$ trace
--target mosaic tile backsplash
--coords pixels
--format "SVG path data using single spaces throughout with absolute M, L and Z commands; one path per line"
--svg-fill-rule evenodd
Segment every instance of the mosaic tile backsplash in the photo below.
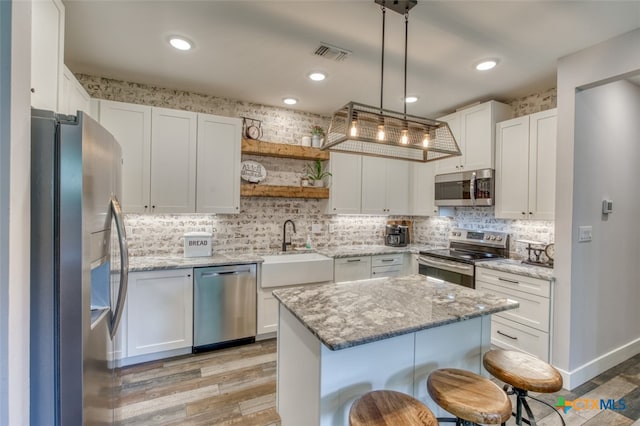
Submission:
M 282 241 L 282 225 L 287 218 L 295 221 L 297 233 L 292 235 L 294 246 L 304 246 L 307 235 L 311 235 L 313 246 L 319 248 L 383 243 L 384 228 L 387 220 L 413 219 L 412 242 L 446 246 L 450 229 L 454 227 L 508 232 L 512 237 L 511 250 L 515 256 L 525 256 L 525 245 L 514 241 L 520 239 L 553 242 L 554 222 L 495 219 L 493 207 L 456 208 L 453 217 L 334 216 L 325 214 L 325 201 L 318 200 L 256 198 L 241 198 L 241 213 L 235 215 L 180 214 L 148 215 L 128 214 L 125 218 L 132 256 L 159 255 L 183 255 L 182 234 L 191 231 L 213 231 L 213 250 L 220 252 L 279 252 Z M 92 97 L 97 98 L 228 116 L 254 118 L 263 121 L 263 139 L 296 145 L 313 125 L 327 126 L 330 118 L 319 115 L 213 96 L 79 74 L 77 78 Z M 243 159 L 260 161 L 268 171 L 265 185 L 297 185 L 305 163 L 298 160 L 277 159 L 244 155 Z M 556 107 L 556 89 L 552 88 L 544 92 L 527 96 L 510 102 L 516 117 Z M 320 225 L 321 232 L 312 234 L 312 224 Z

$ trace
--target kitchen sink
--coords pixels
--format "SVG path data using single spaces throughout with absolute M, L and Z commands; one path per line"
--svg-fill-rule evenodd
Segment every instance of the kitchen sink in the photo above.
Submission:
M 333 281 L 333 259 L 318 253 L 294 253 L 290 254 L 285 254 L 267 255 L 261 256 L 264 260 L 262 267 L 261 286 L 264 288 L 332 281 Z

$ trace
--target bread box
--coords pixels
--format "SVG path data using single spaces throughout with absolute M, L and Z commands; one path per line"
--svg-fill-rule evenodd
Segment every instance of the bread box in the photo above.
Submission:
M 211 256 L 212 252 L 211 244 L 212 234 L 207 232 L 188 232 L 183 234 L 184 242 L 184 257 L 188 258 L 191 257 L 206 257 Z

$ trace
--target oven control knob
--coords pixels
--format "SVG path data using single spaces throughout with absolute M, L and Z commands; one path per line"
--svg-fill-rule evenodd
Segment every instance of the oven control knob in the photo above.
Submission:
M 484 238 L 485 240 L 489 240 L 490 236 L 489 235 L 485 235 Z
M 500 236 L 499 236 L 495 239 L 498 241 L 502 241 L 502 237 Z
M 490 237 L 490 241 L 491 239 L 492 241 L 496 239 L 496 237 L 497 236 L 493 235 Z

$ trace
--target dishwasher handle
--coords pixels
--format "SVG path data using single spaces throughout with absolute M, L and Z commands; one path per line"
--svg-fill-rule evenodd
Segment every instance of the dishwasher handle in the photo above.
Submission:
M 208 278 L 217 276 L 234 275 L 238 275 L 252 272 L 251 269 L 243 269 L 241 270 L 232 270 L 228 271 L 212 272 L 206 272 L 201 274 L 202 279 L 203 278 Z

